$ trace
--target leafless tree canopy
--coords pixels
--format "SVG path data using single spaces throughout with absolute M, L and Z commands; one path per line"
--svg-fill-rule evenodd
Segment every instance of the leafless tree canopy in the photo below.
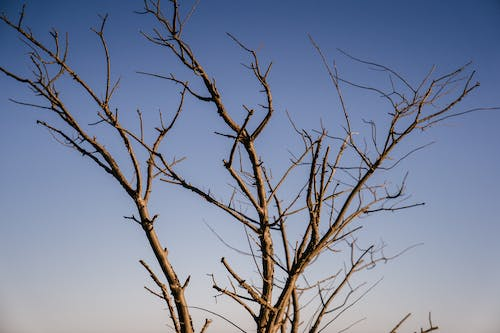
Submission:
M 170 80 L 180 92 L 178 107 L 169 118 L 159 114 L 155 128 L 146 128 L 141 113 L 137 113 L 138 130 L 123 126 L 118 111 L 109 106 L 119 83 L 111 81 L 109 48 L 105 37 L 106 15 L 93 31 L 103 49 L 105 89 L 96 91 L 68 60 L 68 38 L 51 30 L 52 43 L 42 43 L 24 23 L 24 8 L 18 18 L 1 17 L 4 23 L 16 32 L 29 48 L 28 60 L 33 70 L 29 76 L 0 66 L 4 74 L 30 88 L 39 98 L 40 105 L 15 101 L 43 111 L 38 122 L 63 144 L 77 151 L 111 175 L 130 197 L 137 213 L 127 218 L 141 226 L 161 269 L 158 274 L 144 261 L 140 261 L 159 289 L 149 291 L 166 302 L 173 328 L 178 333 L 194 333 L 189 300 L 184 296 L 190 278 L 179 278 L 169 259 L 166 244 L 162 244 L 156 232 L 157 216 L 149 211 L 149 200 L 154 186 L 176 186 L 179 191 L 186 190 L 228 214 L 232 222 L 243 226 L 248 244 L 247 261 L 259 275 L 257 279 L 240 273 L 226 257 L 220 260 L 231 280 L 222 284 L 220 277 L 212 276 L 214 289 L 217 295 L 230 298 L 252 318 L 257 332 L 322 332 L 371 289 L 355 284 L 353 278 L 357 273 L 388 259 L 380 247 L 359 245 L 356 236 L 363 225 L 359 217 L 405 209 L 424 204 L 408 201 L 404 178 L 396 188 L 381 178 L 420 147 L 407 151 L 395 150 L 401 143 L 443 120 L 476 110 L 456 111 L 455 106 L 479 86 L 468 64 L 449 73 L 437 75 L 433 67 L 417 85 L 410 84 L 401 74 L 383 65 L 344 54 L 354 62 L 375 70 L 388 77 L 391 88 L 386 90 L 353 82 L 343 77 L 311 37 L 311 42 L 331 81 L 333 93 L 337 95 L 343 118 L 340 131 L 321 127 L 315 131 L 305 131 L 291 120 L 291 125 L 302 142 L 302 150 L 294 152 L 283 173 L 276 176 L 259 152 L 259 138 L 268 128 L 275 112 L 271 84 L 272 63 L 261 63 L 257 52 L 232 35 L 228 35 L 248 58 L 247 73 L 259 83 L 264 102 L 258 106 L 242 105 L 245 116 L 242 121 L 228 110 L 213 75 L 207 72 L 182 33 L 195 7 L 182 16 L 176 0 L 161 4 L 159 0 L 145 0 L 141 14 L 150 17 L 158 28 L 142 34 L 149 41 L 167 50 L 191 73 L 191 77 L 180 77 L 173 73 L 142 73 L 160 79 Z M 219 134 L 228 142 L 226 157 L 220 165 L 232 179 L 233 194 L 225 199 L 205 189 L 207 184 L 195 184 L 182 173 L 182 165 L 161 147 L 181 114 L 186 97 L 207 105 L 207 110 L 215 110 L 226 131 Z M 365 137 L 357 135 L 342 92 L 344 87 L 353 87 L 374 93 L 387 102 L 385 122 L 365 121 L 368 132 Z M 78 85 L 80 92 L 97 106 L 97 121 L 89 126 L 81 123 L 80 115 L 73 112 L 59 92 L 61 78 L 70 78 Z M 127 160 L 118 159 L 93 133 L 96 124 L 105 125 L 113 131 L 127 153 Z M 344 265 L 312 277 L 308 275 L 320 256 L 346 256 Z M 246 331 L 227 316 L 214 313 L 212 319 L 222 318 L 241 331 Z M 283 190 L 291 182 L 302 185 L 292 196 Z M 57 116 L 60 122 L 51 124 L 46 117 L 47 112 Z M 409 313 L 388 332 L 398 332 Z M 429 317 L 425 332 L 438 330 Z M 203 326 L 195 331 L 206 332 L 212 320 L 207 318 Z M 126 173 L 128 164 L 132 165 L 132 177 Z

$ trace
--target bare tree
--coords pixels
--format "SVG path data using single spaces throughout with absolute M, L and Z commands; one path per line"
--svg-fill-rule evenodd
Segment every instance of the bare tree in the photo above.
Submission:
M 160 241 L 155 229 L 158 216 L 149 211 L 149 200 L 154 186 L 161 183 L 187 190 L 228 214 L 234 223 L 243 225 L 248 243 L 246 255 L 259 277 L 242 276 L 225 257 L 220 260 L 230 279 L 229 285 L 223 285 L 212 275 L 213 287 L 218 294 L 228 297 L 242 307 L 254 321 L 257 332 L 322 332 L 370 290 L 354 282 L 353 275 L 390 258 L 384 255 L 383 247 L 374 245 L 364 246 L 358 242 L 357 235 L 363 224 L 360 217 L 406 209 L 424 204 L 420 202 L 408 202 L 404 178 L 398 186 L 392 186 L 383 178 L 404 159 L 424 146 L 406 151 L 395 150 L 401 143 L 443 120 L 477 110 L 456 111 L 455 106 L 479 86 L 468 64 L 449 73 L 437 75 L 433 67 L 417 85 L 412 85 L 401 74 L 386 66 L 345 55 L 354 62 L 377 70 L 390 81 L 390 89 L 384 89 L 354 82 L 340 75 L 334 63 L 330 63 L 317 44 L 311 39 L 339 100 L 339 108 L 343 116 L 342 130 L 333 134 L 326 128 L 307 132 L 290 121 L 304 147 L 291 157 L 288 167 L 281 175 L 274 176 L 268 163 L 259 152 L 259 141 L 269 125 L 275 111 L 269 79 L 273 63 L 261 64 L 257 52 L 232 35 L 228 35 L 249 58 L 248 71 L 260 86 L 264 102 L 255 106 L 243 105 L 244 116 L 241 121 L 229 111 L 212 75 L 207 72 L 182 34 L 194 7 L 182 18 L 177 0 L 170 1 L 164 11 L 159 0 L 145 0 L 142 14 L 151 17 L 158 26 L 151 33 L 142 33 L 149 41 L 168 50 L 191 74 L 189 81 L 172 73 L 143 73 L 157 78 L 169 80 L 179 87 L 180 97 L 177 109 L 167 121 L 160 112 L 157 125 L 151 129 L 145 128 L 141 112 L 137 112 L 138 131 L 122 124 L 118 111 L 111 108 L 111 101 L 119 83 L 111 81 L 110 58 L 105 35 L 106 15 L 94 31 L 104 51 L 103 60 L 106 66 L 103 76 L 106 83 L 103 91 L 97 91 L 68 62 L 68 39 L 54 30 L 50 32 L 53 46 L 43 43 L 24 24 L 24 9 L 15 21 L 2 14 L 2 21 L 16 32 L 30 49 L 28 57 L 33 69 L 31 75 L 24 75 L 0 66 L 4 74 L 30 88 L 42 100 L 41 104 L 14 102 L 36 108 L 57 116 L 59 123 L 38 120 L 57 140 L 88 158 L 113 177 L 132 200 L 137 213 L 126 218 L 140 225 L 161 268 L 162 277 L 158 276 L 146 262 L 140 261 L 160 290 L 147 289 L 165 301 L 174 330 L 179 333 L 194 332 L 189 303 L 184 294 L 190 279 L 181 280 L 170 262 L 167 248 Z M 211 106 L 227 130 L 217 134 L 227 139 L 227 155 L 221 164 L 233 181 L 233 194 L 225 199 L 186 178 L 176 160 L 160 148 L 182 112 L 184 100 L 189 97 Z M 383 121 L 365 121 L 369 134 L 362 138 L 357 133 L 343 95 L 345 86 L 373 92 L 387 102 L 387 116 Z M 64 77 L 72 79 L 83 94 L 98 107 L 95 123 L 86 126 L 66 104 L 58 85 Z M 119 139 L 128 159 L 118 159 L 94 133 L 96 125 L 105 125 Z M 343 256 L 344 264 L 321 275 L 313 269 L 320 256 Z M 215 314 L 241 330 L 246 331 L 227 316 Z M 390 332 L 396 332 L 409 317 L 408 313 Z M 429 326 L 421 332 L 438 330 L 429 317 Z M 199 331 L 205 332 L 212 320 L 207 319 Z M 301 185 L 289 196 L 290 184 Z

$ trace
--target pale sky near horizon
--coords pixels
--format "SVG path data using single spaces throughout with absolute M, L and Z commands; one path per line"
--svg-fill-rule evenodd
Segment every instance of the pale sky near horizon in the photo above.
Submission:
M 13 104 L 8 99 L 35 101 L 28 89 L 0 74 L 0 320 L 0 333 L 97 333 L 170 332 L 164 305 L 145 291 L 143 285 L 154 286 L 137 260 L 154 262 L 140 228 L 122 217 L 134 213 L 125 194 L 110 177 L 74 151 L 60 146 L 36 121 L 39 111 Z M 336 107 L 333 88 L 307 35 L 312 35 L 330 61 L 336 59 L 340 73 L 361 82 L 374 73 L 342 56 L 337 47 L 359 57 L 390 66 L 415 83 L 422 79 L 433 64 L 441 74 L 471 61 L 481 87 L 461 104 L 458 109 L 500 106 L 500 0 L 463 1 L 325 1 L 201 1 L 186 30 L 186 38 L 221 88 L 229 106 L 239 111 L 244 103 L 255 104 L 256 86 L 240 63 L 249 59 L 224 33 L 229 32 L 259 51 L 263 61 L 273 60 L 271 79 L 277 114 L 261 147 L 263 154 L 288 161 L 287 149 L 297 148 L 298 140 L 285 119 L 287 110 L 301 129 L 319 128 L 321 122 L 333 131 L 340 129 L 330 111 Z M 394 181 L 409 170 L 407 189 L 415 202 L 426 201 L 426 206 L 367 219 L 363 239 L 387 242 L 387 253 L 395 253 L 414 244 L 424 244 L 361 276 L 371 284 L 383 277 L 379 285 L 326 332 L 337 332 L 352 322 L 367 317 L 349 331 L 355 333 L 387 332 L 409 311 L 414 315 L 401 332 L 413 332 L 425 325 L 429 311 L 442 332 L 498 333 L 500 329 L 500 262 L 499 251 L 500 219 L 497 213 L 500 201 L 500 111 L 485 111 L 449 120 L 419 135 L 408 147 L 436 142 L 403 162 Z M 178 90 L 170 84 L 137 74 L 136 71 L 182 72 L 166 51 L 147 43 L 138 31 L 150 31 L 152 19 L 133 13 L 141 9 L 142 1 L 32 1 L 28 1 L 24 22 L 45 39 L 51 27 L 70 34 L 70 61 L 91 83 L 102 87 L 102 49 L 89 28 L 99 23 L 98 14 L 109 13 L 106 34 L 110 44 L 113 77 L 122 79 L 114 104 L 124 112 L 169 110 L 178 99 Z M 246 242 L 240 228 L 232 225 L 227 217 L 195 199 L 188 193 L 159 187 L 153 205 L 164 220 L 158 221 L 159 235 L 168 245 L 172 260 L 183 277 L 192 274 L 188 296 L 193 306 L 205 307 L 234 317 L 251 332 L 253 327 L 246 317 L 235 311 L 235 304 L 216 298 L 207 273 L 225 279 L 219 260 L 224 255 L 245 271 L 246 261 L 222 245 L 206 225 L 210 225 L 234 245 Z M 226 156 L 224 141 L 210 132 L 223 128 L 212 110 L 190 101 L 173 135 L 172 151 L 179 157 L 188 152 L 185 171 L 195 182 L 224 192 L 225 179 L 202 163 L 212 157 L 213 166 Z M 27 71 L 26 48 L 9 29 L 0 24 L 0 64 L 15 71 Z M 363 92 L 345 94 L 353 110 L 370 109 L 369 99 Z M 21 7 L 21 1 L 2 0 L 0 9 L 13 18 Z M 80 114 L 88 107 L 81 96 L 68 89 L 67 96 Z M 211 332 L 234 332 L 234 328 L 215 320 Z M 197 328 L 206 314 L 193 310 Z

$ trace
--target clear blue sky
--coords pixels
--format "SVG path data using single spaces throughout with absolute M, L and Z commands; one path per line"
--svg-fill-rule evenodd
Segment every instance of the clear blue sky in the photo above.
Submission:
M 121 217 L 133 213 L 127 197 L 112 179 L 87 160 L 56 143 L 47 132 L 35 124 L 38 111 L 12 104 L 8 98 L 33 101 L 28 89 L 0 75 L 0 331 L 7 333 L 101 333 L 166 332 L 167 313 L 162 303 L 149 295 L 141 286 L 153 285 L 137 260 L 153 261 L 140 228 Z M 229 106 L 236 109 L 256 98 L 255 85 L 240 64 L 248 59 L 224 33 L 231 32 L 274 64 L 271 82 L 278 111 L 267 141 L 262 143 L 263 154 L 284 158 L 297 141 L 285 120 L 284 111 L 288 110 L 299 126 L 307 129 L 318 128 L 321 119 L 332 131 L 339 129 L 331 112 L 336 101 L 328 78 L 306 34 L 311 33 L 329 59 L 337 59 L 340 72 L 362 81 L 366 72 L 335 51 L 339 47 L 354 55 L 391 66 L 416 83 L 434 63 L 442 73 L 472 60 L 482 87 L 459 107 L 500 106 L 500 2 L 496 0 L 462 1 L 256 1 L 202 0 L 186 31 L 186 37 L 206 68 L 217 80 Z M 424 133 L 414 144 L 437 143 L 405 160 L 397 176 L 409 171 L 408 190 L 416 201 L 426 201 L 424 207 L 372 219 L 363 237 L 387 241 L 389 254 L 423 241 L 421 246 L 361 277 L 371 283 L 385 277 L 361 304 L 344 316 L 343 323 L 368 318 L 350 331 L 356 333 L 386 332 L 407 312 L 415 314 L 406 331 L 416 331 L 431 311 L 442 332 L 496 333 L 500 328 L 500 264 L 499 250 L 500 220 L 497 212 L 500 201 L 500 112 L 481 112 L 450 120 Z M 110 13 L 107 31 L 115 77 L 121 77 L 122 83 L 114 104 L 124 112 L 169 110 L 179 95 L 168 83 L 139 75 L 135 71 L 155 71 L 166 74 L 178 68 L 165 51 L 148 44 L 138 33 L 151 28 L 151 20 L 132 12 L 141 8 L 142 1 L 60 1 L 28 1 L 25 21 L 38 36 L 48 37 L 47 31 L 53 27 L 70 33 L 70 60 L 92 84 L 102 85 L 101 47 L 89 28 L 98 24 L 98 14 Z M 183 275 L 191 274 L 190 304 L 230 314 L 235 306 L 220 299 L 215 304 L 207 272 L 225 278 L 218 261 L 223 255 L 237 261 L 239 257 L 222 245 L 204 224 L 210 224 L 237 246 L 244 235 L 222 215 L 184 193 L 160 187 L 153 205 L 164 219 L 159 225 L 160 235 L 168 244 L 173 261 Z M 175 133 L 176 141 L 169 148 L 179 156 L 188 155 L 184 171 L 195 181 L 222 193 L 228 189 L 215 167 L 225 155 L 223 141 L 209 133 L 221 127 L 214 113 L 191 102 Z M 0 26 L 0 64 L 20 72 L 28 68 L 22 54 L 26 51 L 13 33 Z M 363 93 L 347 96 L 353 110 L 370 108 Z M 70 89 L 67 97 L 80 115 L 90 106 Z M 11 17 L 21 8 L 21 1 L 3 0 L 0 7 Z M 232 332 L 220 323 L 215 323 L 212 332 Z M 194 311 L 197 327 L 203 315 Z M 341 324 L 328 332 L 338 332 Z

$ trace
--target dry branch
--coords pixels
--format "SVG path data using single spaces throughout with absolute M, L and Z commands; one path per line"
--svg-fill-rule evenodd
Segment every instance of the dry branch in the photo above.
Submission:
M 415 87 L 400 73 L 386 66 L 341 52 L 354 63 L 376 69 L 390 78 L 390 90 L 352 81 L 340 75 L 335 62 L 331 65 L 317 43 L 309 37 L 333 86 L 333 92 L 338 98 L 342 115 L 341 135 L 330 135 L 325 127 L 312 132 L 300 129 L 289 120 L 304 148 L 294 154 L 282 174 L 274 179 L 271 162 L 261 155 L 259 138 L 267 131 L 275 111 L 272 90 L 269 81 L 272 64 L 262 65 L 258 53 L 233 35 L 227 34 L 250 59 L 246 67 L 258 84 L 263 102 L 254 106 L 242 105 L 246 115 L 240 122 L 228 109 L 213 76 L 207 72 L 182 33 L 198 2 L 182 17 L 178 0 L 170 0 L 164 8 L 161 0 L 144 0 L 144 10 L 138 13 L 151 17 L 158 27 L 142 34 L 147 40 L 169 51 L 188 72 L 189 80 L 180 79 L 175 73 L 166 74 L 138 72 L 153 77 L 170 81 L 179 89 L 180 99 L 171 119 L 166 124 L 160 112 L 157 127 L 147 128 L 141 111 L 137 111 L 137 132 L 121 122 L 117 111 L 110 106 L 120 80 L 113 83 L 111 60 L 105 33 L 107 15 L 103 16 L 97 28 L 92 29 L 103 49 L 103 91 L 96 91 L 69 62 L 68 36 L 62 38 L 54 29 L 50 34 L 54 46 L 45 45 L 24 24 L 24 8 L 15 22 L 4 15 L 0 19 L 18 35 L 29 49 L 27 60 L 33 67 L 31 75 L 23 75 L 0 66 L 0 71 L 13 80 L 30 88 L 43 102 L 38 104 L 19 101 L 15 103 L 52 113 L 63 125 L 55 125 L 43 119 L 38 121 L 60 142 L 88 158 L 117 181 L 133 202 L 136 213 L 127 218 L 140 225 L 161 269 L 161 279 L 144 261 L 140 261 L 162 293 L 145 288 L 166 302 L 176 333 L 194 333 L 190 309 L 201 309 L 221 318 L 239 330 L 245 331 L 230 319 L 210 310 L 189 306 L 184 293 L 190 278 L 181 283 L 154 228 L 158 216 L 150 213 L 149 200 L 157 180 L 189 191 L 222 211 L 243 227 L 249 248 L 245 254 L 256 268 L 257 282 L 239 272 L 223 258 L 221 262 L 229 275 L 229 289 L 219 285 L 213 276 L 213 288 L 243 308 L 254 321 L 257 333 L 296 332 L 304 328 L 310 332 L 321 332 L 361 299 L 372 287 L 359 296 L 361 285 L 351 286 L 354 275 L 392 258 L 384 256 L 383 249 L 370 245 L 364 249 L 357 245 L 356 235 L 363 227 L 359 217 L 385 212 L 393 212 L 424 205 L 420 202 L 406 203 L 405 177 L 393 192 L 382 178 L 425 145 L 400 153 L 396 148 L 419 132 L 450 118 L 485 109 L 456 110 L 456 106 L 480 85 L 473 81 L 475 71 L 467 72 L 469 64 L 437 77 L 434 66 Z M 194 184 L 179 168 L 180 159 L 169 157 L 162 144 L 179 119 L 186 98 L 191 98 L 214 109 L 225 129 L 218 134 L 229 142 L 226 158 L 220 166 L 230 176 L 232 192 L 228 200 L 220 199 L 202 184 Z M 388 102 L 385 121 L 362 120 L 370 130 L 366 138 L 358 134 L 343 91 L 350 88 L 372 92 Z M 66 104 L 55 85 L 64 77 L 69 78 L 97 109 L 97 121 L 85 126 Z M 114 133 L 127 157 L 127 161 L 118 160 L 92 131 L 97 124 L 103 124 Z M 343 258 L 345 267 L 342 271 L 337 268 L 308 280 L 320 256 Z M 306 328 L 302 327 L 301 312 L 313 305 L 318 306 Z M 294 184 L 300 184 L 289 200 L 287 190 Z M 199 332 L 206 332 L 212 320 L 206 319 Z M 395 333 L 408 318 L 409 313 L 390 332 Z M 429 327 L 421 333 L 437 330 L 429 316 Z M 155 134 L 151 143 L 145 139 L 150 131 Z M 238 201 L 249 205 L 242 208 L 235 205 Z

